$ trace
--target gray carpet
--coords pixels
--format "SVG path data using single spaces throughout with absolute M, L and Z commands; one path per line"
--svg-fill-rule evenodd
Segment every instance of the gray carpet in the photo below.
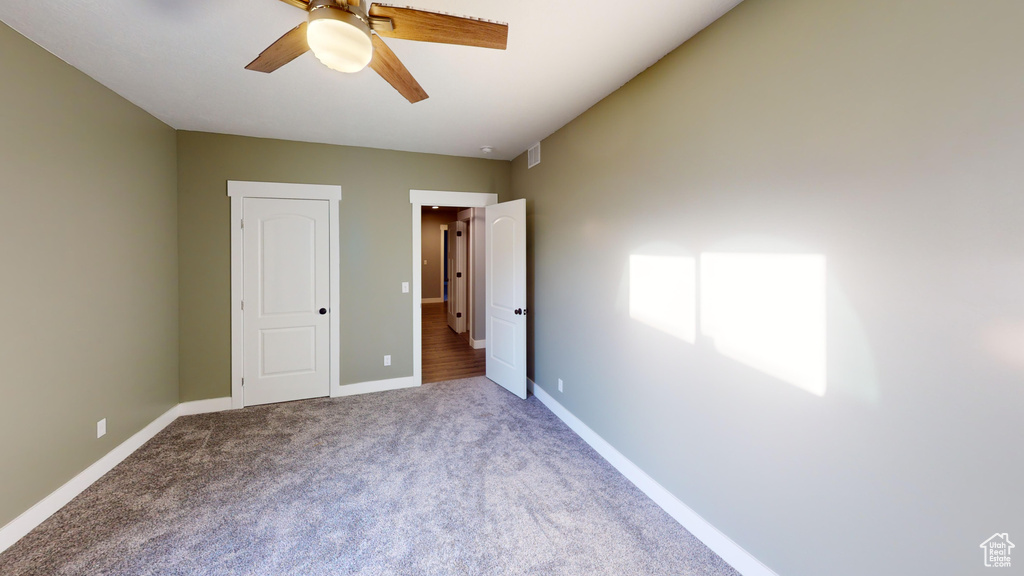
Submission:
M 428 384 L 420 388 L 343 398 L 303 401 L 179 419 L 0 557 L 0 575 L 453 575 L 514 574 L 559 575 L 736 575 L 735 571 L 671 519 L 534 398 L 522 402 L 484 378 Z

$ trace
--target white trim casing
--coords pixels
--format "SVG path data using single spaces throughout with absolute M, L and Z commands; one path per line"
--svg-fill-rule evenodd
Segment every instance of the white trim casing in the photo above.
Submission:
M 219 412 L 233 409 L 232 401 L 231 397 L 218 398 L 195 401 L 185 402 L 178 405 L 178 416 L 185 416 Z
M 340 390 L 336 393 L 332 393 L 332 397 L 341 397 L 394 390 L 415 387 L 414 379 L 410 376 L 382 380 L 365 382 L 340 386 Z
M 258 198 L 301 199 L 318 200 L 329 200 L 340 201 L 342 197 L 341 186 L 335 185 L 301 184 L 268 182 L 238 181 L 228 180 L 227 184 L 228 188 L 227 193 L 229 197 L 240 196 Z
M 320 200 L 329 200 L 330 287 L 330 394 L 334 397 L 340 385 L 340 325 L 341 321 L 340 292 L 340 204 L 342 197 L 342 188 L 336 185 L 293 184 L 243 181 L 227 181 L 227 193 L 231 200 L 231 260 L 232 344 L 231 388 L 232 408 L 238 409 L 243 407 L 242 377 L 243 373 L 242 352 L 242 334 L 243 320 L 241 307 L 242 297 L 242 202 L 244 198 L 270 198 Z
M 527 379 L 529 391 L 553 413 L 622 474 L 699 540 L 744 576 L 778 576 L 777 574 L 703 518 L 656 481 L 575 416 L 532 380 Z
M 483 193 L 419 190 L 412 189 L 409 194 L 412 206 L 412 275 L 413 353 L 413 385 L 418 386 L 422 384 L 422 239 L 422 209 L 423 205 L 434 206 L 444 206 L 470 208 L 478 208 L 499 203 L 497 194 Z

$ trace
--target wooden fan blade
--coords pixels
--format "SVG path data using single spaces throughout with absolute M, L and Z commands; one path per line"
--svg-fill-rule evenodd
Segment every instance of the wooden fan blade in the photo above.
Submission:
M 405 66 L 383 41 L 378 35 L 372 34 L 373 56 L 369 66 L 390 84 L 411 103 L 416 103 L 429 97 L 420 85 L 412 76 Z
M 309 7 L 309 0 L 280 0 L 283 2 L 292 6 L 303 9 L 308 11 Z
M 374 17 L 391 19 L 393 30 L 373 28 L 376 32 L 384 36 L 403 39 L 500 49 L 506 49 L 508 29 L 508 25 L 408 8 L 404 8 L 375 4 L 370 7 L 369 16 Z
M 247 69 L 267 73 L 273 72 L 309 50 L 306 38 L 306 31 L 307 23 L 303 22 L 277 40 L 266 49 L 253 61 L 245 67 Z

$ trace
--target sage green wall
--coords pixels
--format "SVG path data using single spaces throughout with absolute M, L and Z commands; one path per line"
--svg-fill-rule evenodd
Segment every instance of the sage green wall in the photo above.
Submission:
M 6 524 L 178 403 L 177 344 L 176 143 L 174 131 L 0 22 L 0 266 L 0 458 L 0 527 Z M 107 417 L 109 433 L 97 440 L 96 422 Z
M 180 296 L 180 399 L 186 401 L 230 396 L 230 206 L 226 191 L 227 180 L 266 181 L 341 185 L 343 192 L 341 207 L 341 382 L 345 384 L 412 376 L 412 293 L 402 294 L 401 282 L 412 282 L 412 206 L 409 200 L 409 189 L 443 190 L 507 194 L 510 176 L 510 162 L 188 132 L 178 132 Z M 392 367 L 383 367 L 383 355 L 392 354 Z
M 1024 462 L 1020 449 L 1024 408 L 1024 173 L 1024 4 L 1017 0 L 970 2 L 947 0 L 746 0 L 717 22 L 542 143 L 542 164 L 527 171 L 524 156 L 513 162 L 512 196 L 528 199 L 530 293 L 530 370 L 535 382 L 693 509 L 780 575 L 984 574 L 980 544 L 998 530 L 1024 540 Z M 828 265 L 828 390 L 821 398 L 723 357 L 701 336 L 694 346 L 629 320 L 628 256 L 653 250 L 692 255 L 714 251 L 823 253 Z

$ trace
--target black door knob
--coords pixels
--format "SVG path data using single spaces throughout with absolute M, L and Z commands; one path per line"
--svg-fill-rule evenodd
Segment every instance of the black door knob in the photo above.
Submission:
M 520 307 L 519 309 L 517 309 L 513 312 L 517 315 L 522 315 L 523 313 L 523 311 Z
M 325 308 L 320 308 L 319 310 L 319 314 L 324 315 L 327 313 L 327 309 Z

